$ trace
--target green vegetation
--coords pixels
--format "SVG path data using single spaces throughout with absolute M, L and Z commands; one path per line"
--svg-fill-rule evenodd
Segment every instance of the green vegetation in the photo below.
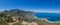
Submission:
M 33 13 L 20 10 L 15 10 L 17 9 L 13 10 L 15 9 L 7 11 L 1 12 L 0 13 L 0 25 L 8 25 L 8 23 L 13 23 L 13 25 L 22 25 L 22 21 L 25 21 L 30 23 L 33 22 L 37 22 L 38 24 L 39 25 L 60 25 L 60 23 L 49 23 L 44 20 L 36 19 L 38 20 L 32 18 L 36 18 L 33 16 L 32 17 Z M 15 17 L 17 21 L 18 19 L 18 22 L 14 21 L 13 21 L 12 17 L 15 16 L 14 19 Z M 17 19 L 16 17 L 17 15 Z M 8 15 L 9 15 L 9 16 L 8 17 Z M 15 23 L 14 24 L 14 22 L 15 22 Z
M 12 16 L 8 16 L 8 21 L 12 21 Z
M 29 21 L 30 23 L 34 21 L 30 19 L 28 19 L 28 23 Z
M 23 25 L 21 24 L 22 22 L 23 21 L 32 22 L 34 20 L 31 20 L 33 16 L 31 16 L 32 14 L 29 10 L 29 12 L 21 10 L 15 9 L 13 9 L 8 11 L 6 10 L 2 12 L 0 12 L 0 25 L 7 25 L 9 23 L 13 23 L 15 24 L 12 25 Z M 14 21 L 12 17 L 14 16 L 16 16 L 18 17 L 14 20 L 18 20 L 19 22 L 20 23 L 15 23 L 13 22 L 17 22 L 15 21 Z M 31 17 L 31 19 L 27 19 L 30 18 Z M 28 16 L 29 16 L 29 17 L 28 18 Z M 14 18 L 15 18 L 16 17 L 14 17 Z
M 21 25 L 23 24 L 17 23 L 12 24 L 15 25 Z
M 0 25 L 7 25 L 7 22 L 6 21 L 1 18 L 3 17 L 0 17 Z

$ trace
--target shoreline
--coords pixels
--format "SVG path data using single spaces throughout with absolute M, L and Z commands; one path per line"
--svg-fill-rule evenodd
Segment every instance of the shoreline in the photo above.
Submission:
M 46 18 L 38 18 L 36 15 L 35 17 L 40 20 L 44 20 L 49 23 L 60 23 L 60 21 L 54 21 L 56 22 L 50 21 Z
M 46 18 L 40 18 L 40 20 L 44 20 L 49 23 L 59 23 L 60 21 L 54 21 L 56 22 L 50 21 Z

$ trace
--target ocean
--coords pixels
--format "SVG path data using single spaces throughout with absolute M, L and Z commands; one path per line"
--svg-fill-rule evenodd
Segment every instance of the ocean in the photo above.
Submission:
M 39 18 L 46 18 L 50 21 L 54 22 L 55 21 L 60 21 L 60 13 L 36 13 L 35 16 L 37 16 Z

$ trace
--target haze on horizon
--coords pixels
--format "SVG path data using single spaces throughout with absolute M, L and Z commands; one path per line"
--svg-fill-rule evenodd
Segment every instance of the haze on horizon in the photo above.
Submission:
M 13 9 L 18 9 L 28 11 L 40 12 L 44 12 L 55 13 L 60 13 L 60 0 L 0 0 L 0 11 L 8 10 Z

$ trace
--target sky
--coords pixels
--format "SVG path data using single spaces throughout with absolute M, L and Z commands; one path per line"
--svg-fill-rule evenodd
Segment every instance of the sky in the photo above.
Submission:
M 0 0 L 0 11 L 12 9 L 18 9 L 28 11 L 40 12 L 44 12 L 55 13 L 60 13 L 60 0 Z

